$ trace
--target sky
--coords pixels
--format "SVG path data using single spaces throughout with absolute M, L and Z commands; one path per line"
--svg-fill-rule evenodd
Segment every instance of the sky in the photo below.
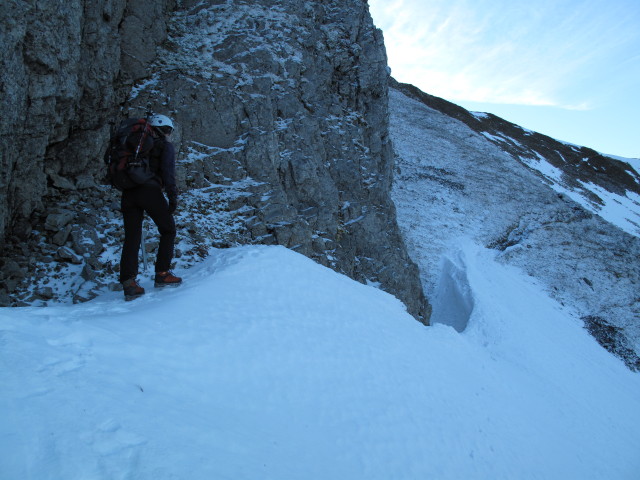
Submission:
M 540 0 L 535 2 L 515 0 L 368 0 L 375 25 L 383 30 L 389 65 L 395 80 L 415 85 L 427 93 L 447 99 L 472 111 L 490 112 L 524 127 L 567 142 L 590 147 L 603 153 L 632 158 L 640 158 L 640 2 L 635 0 Z

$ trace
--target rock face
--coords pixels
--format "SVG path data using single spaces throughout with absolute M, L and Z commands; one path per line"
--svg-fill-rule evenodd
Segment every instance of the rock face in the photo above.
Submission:
M 136 92 L 129 108 L 140 113 L 147 104 L 170 114 L 178 121 L 184 187 L 198 190 L 246 182 L 246 195 L 239 205 L 247 219 L 246 241 L 287 246 L 356 279 L 377 284 L 401 298 L 415 316 L 426 322 L 428 311 L 418 280 L 418 270 L 408 257 L 396 224 L 395 210 L 389 196 L 392 178 L 392 150 L 388 135 L 387 80 L 386 57 L 381 33 L 374 28 L 365 1 L 302 2 L 274 1 L 186 2 L 170 24 L 169 40 L 161 50 L 150 81 Z
M 26 2 L 17 0 L 8 0 L 0 11 L 3 45 L 0 52 L 2 113 L 0 123 L 0 239 L 12 234 L 24 239 L 28 236 L 34 215 L 46 209 L 44 198 L 50 186 L 59 190 L 71 190 L 88 185 L 81 182 L 82 176 L 95 175 L 94 161 L 99 157 L 108 133 L 108 119 L 112 118 L 126 95 L 132 82 L 145 75 L 148 65 L 155 57 L 156 45 L 166 37 L 165 15 L 175 3 L 169 0 L 128 2 L 124 0 L 109 0 L 97 3 L 84 0 Z
M 172 13 L 173 2 L 114 1 L 98 4 L 73 0 L 60 9 L 57 2 L 40 2 L 38 10 L 14 1 L 2 14 L 11 45 L 2 52 L 2 96 L 13 116 L 2 118 L 2 161 L 0 233 L 14 240 L 36 237 L 53 248 L 41 248 L 41 256 L 60 262 L 59 247 L 69 247 L 85 261 L 77 274 L 85 283 L 73 285 L 81 301 L 104 272 L 114 268 L 118 239 L 117 218 L 106 207 L 116 196 L 100 187 L 100 159 L 108 137 L 108 119 L 121 115 L 142 115 L 149 109 L 173 116 L 178 127 L 173 139 L 178 149 L 181 214 L 177 222 L 184 238 L 178 254 L 204 255 L 209 247 L 233 243 L 282 244 L 363 282 L 375 284 L 399 297 L 418 320 L 428 322 L 430 308 L 422 292 L 417 267 L 409 258 L 397 225 L 394 206 L 390 198 L 394 157 L 388 135 L 388 75 L 382 34 L 373 26 L 365 0 L 306 1 L 286 0 L 182 1 Z

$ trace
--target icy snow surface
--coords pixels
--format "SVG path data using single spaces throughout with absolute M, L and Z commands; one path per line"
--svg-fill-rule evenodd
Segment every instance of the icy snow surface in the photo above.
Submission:
M 517 270 L 494 262 L 490 252 L 465 243 L 448 260 L 451 281 L 439 291 L 439 301 L 450 304 L 467 299 L 457 318 L 468 325 L 462 334 L 443 324 L 425 328 L 408 315 L 397 299 L 373 287 L 359 284 L 282 247 L 247 247 L 216 251 L 205 262 L 184 272 L 185 284 L 178 289 L 154 291 L 146 280 L 147 296 L 127 304 L 114 292 L 82 305 L 0 309 L 0 479 L 33 479 L 281 479 L 636 479 L 640 474 L 640 379 L 594 341 L 574 318 Z

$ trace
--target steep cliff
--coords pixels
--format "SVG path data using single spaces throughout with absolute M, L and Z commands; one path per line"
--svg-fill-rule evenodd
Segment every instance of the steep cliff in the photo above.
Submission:
M 388 133 L 388 74 L 382 34 L 373 26 L 365 0 L 306 1 L 281 0 L 181 1 L 175 6 L 170 2 L 109 2 L 103 6 L 77 1 L 57 10 L 57 2 L 43 2 L 43 8 L 28 7 L 20 2 L 12 2 L 13 13 L 5 12 L 13 49 L 3 52 L 3 72 L 2 92 L 15 116 L 2 119 L 2 219 L 2 232 L 10 236 L 5 248 L 22 261 L 4 259 L 5 304 L 19 297 L 26 301 L 71 298 L 78 302 L 95 294 L 117 270 L 118 216 L 107 207 L 117 196 L 99 185 L 101 156 L 108 136 L 109 120 L 120 115 L 143 115 L 149 107 L 176 119 L 181 196 L 179 265 L 185 266 L 207 253 L 211 247 L 237 243 L 282 244 L 361 281 L 375 284 L 399 297 L 417 319 L 427 323 L 430 308 L 423 295 L 417 268 L 407 255 L 390 196 L 393 160 Z M 71 277 L 66 288 L 52 289 L 46 281 L 55 273 Z M 23 241 L 40 243 L 35 253 Z M 37 264 L 35 279 L 25 272 Z

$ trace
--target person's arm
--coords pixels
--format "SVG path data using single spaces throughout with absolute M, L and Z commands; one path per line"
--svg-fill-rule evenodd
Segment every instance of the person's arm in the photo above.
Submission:
M 165 141 L 161 162 L 161 170 L 163 186 L 167 195 L 169 202 L 169 208 L 171 214 L 176 210 L 178 193 L 175 177 L 175 150 L 173 145 L 170 141 Z
M 165 141 L 161 161 L 161 171 L 163 187 L 169 197 L 173 194 L 177 195 L 177 190 L 175 176 L 175 150 L 173 145 L 170 141 Z

